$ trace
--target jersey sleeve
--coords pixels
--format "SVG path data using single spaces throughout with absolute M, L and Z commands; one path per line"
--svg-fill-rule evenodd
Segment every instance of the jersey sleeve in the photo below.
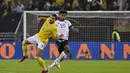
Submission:
M 72 25 L 70 21 L 68 21 L 68 22 L 69 27 L 73 26 Z
M 50 18 L 49 17 L 45 20 L 49 22 Z

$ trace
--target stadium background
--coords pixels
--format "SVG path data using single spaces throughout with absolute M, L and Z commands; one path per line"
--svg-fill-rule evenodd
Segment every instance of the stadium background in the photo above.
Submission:
M 120 16 L 124 18 L 112 18 L 110 14 L 110 18 L 101 18 L 97 17 L 91 18 L 87 18 L 88 15 L 80 14 L 84 17 L 72 17 L 77 15 L 72 14 L 73 16 L 66 18 L 72 22 L 72 24 L 80 30 L 80 33 L 76 34 L 77 33 L 70 32 L 69 43 L 71 50 L 71 52 L 67 55 L 66 60 L 61 63 L 61 68 L 62 69 L 58 70 L 54 68 L 49 72 L 52 73 L 74 73 L 72 72 L 79 73 L 129 73 L 130 71 L 130 34 L 130 12 L 126 13 L 121 12 L 123 13 L 115 15 Z M 130 0 L 0 0 L 0 73 L 40 73 L 42 69 L 37 63 L 35 60 L 32 60 L 36 54 L 36 45 L 30 45 L 28 46 L 28 50 L 29 60 L 27 60 L 22 63 L 18 63 L 18 61 L 22 56 L 22 48 L 21 43 L 23 39 L 23 11 L 58 11 L 62 9 L 64 9 L 70 11 L 101 11 L 99 12 L 108 11 L 120 11 L 129 11 L 130 9 Z M 50 40 L 49 44 L 48 44 L 43 53 L 42 57 L 48 65 L 50 65 L 56 57 L 57 55 L 58 57 L 57 47 L 54 41 L 55 40 Z M 31 14 L 27 14 L 27 24 L 29 27 L 27 31 L 28 32 L 27 37 L 28 37 L 34 34 L 39 30 L 41 26 L 44 21 L 41 21 L 41 23 L 37 25 L 36 22 L 36 18 L 37 16 Z M 121 38 L 121 42 L 114 42 L 112 39 L 112 34 L 116 27 L 118 30 Z M 101 14 L 102 15 L 105 17 L 105 15 Z M 115 53 L 112 52 L 114 51 Z
M 130 29 L 129 18 L 122 18 L 124 19 L 118 18 L 83 18 L 79 17 L 75 18 L 71 17 L 67 17 L 67 19 L 71 21 L 73 25 L 79 29 L 81 31 L 78 34 L 70 32 L 69 43 L 71 44 L 69 44 L 72 49 L 71 50 L 72 54 L 70 54 L 68 55 L 68 59 L 89 59 L 88 57 L 86 57 L 90 55 L 94 57 L 90 58 L 96 60 L 99 59 L 113 59 L 111 54 L 113 47 L 114 47 L 116 54 L 114 59 L 120 59 L 118 60 L 129 59 L 130 59 L 129 53 L 130 53 L 129 47 L 130 43 L 129 44 L 130 38 Z M 44 6 L 47 3 L 51 4 L 51 7 L 47 10 L 53 10 L 58 11 L 56 10 L 64 9 L 68 10 L 70 9 L 66 9 L 66 4 L 70 3 L 68 4 L 72 5 L 70 7 L 71 11 L 74 10 L 83 11 L 81 10 L 91 11 L 91 9 L 96 10 L 104 11 L 108 10 L 112 10 L 109 7 L 110 4 L 116 2 L 119 10 L 124 6 L 117 3 L 123 2 L 120 0 L 121 1 L 113 0 L 109 0 L 110 2 L 103 0 L 95 0 L 89 1 L 83 0 L 85 1 L 85 5 L 86 6 L 82 7 L 82 3 L 79 3 L 81 2 L 77 0 L 73 0 L 70 2 L 66 0 L 61 0 L 61 2 L 50 0 L 45 0 L 44 2 L 40 2 L 43 0 L 36 0 L 38 1 L 32 0 L 29 1 L 25 0 L 1 0 L 0 2 L 1 6 L 0 11 L 1 9 L 0 18 L 0 25 L 1 23 L 0 32 L 0 41 L 1 39 L 0 50 L 0 59 L 19 59 L 22 55 L 21 41 L 23 40 L 23 21 L 22 14 L 24 10 L 30 10 L 28 7 L 28 5 L 32 4 L 31 6 L 35 9 L 30 9 L 35 11 L 39 10 L 39 11 L 47 9 L 50 6 Z M 27 22 L 30 27 L 31 25 L 31 29 L 27 30 L 29 36 L 34 35 L 39 30 L 41 26 L 44 21 L 41 21 L 41 23 L 37 25 L 36 22 L 36 17 L 34 17 L 30 14 L 28 14 L 27 17 Z M 50 46 L 50 43 L 53 43 L 54 45 L 54 41 L 51 40 L 44 52 L 43 57 L 43 58 L 48 59 L 52 59 L 56 58 L 53 56 L 57 56 L 56 51 L 52 52 L 52 58 L 50 58 L 50 51 L 53 50 L 49 47 L 55 48 L 57 46 Z M 121 42 L 114 43 L 112 40 L 112 33 L 116 26 L 117 28 L 118 26 L 122 28 L 118 28 L 119 33 L 121 38 Z M 100 52 L 102 48 L 101 44 L 105 44 L 107 46 L 103 49 L 107 49 L 111 52 L 104 52 L 104 58 L 103 57 L 101 58 L 101 54 Z M 29 49 L 34 51 L 33 52 L 33 53 L 30 52 L 31 57 L 33 60 L 33 57 L 35 54 L 34 50 L 37 48 L 33 46 Z M 23 9 L 20 10 L 19 4 L 23 5 L 24 6 Z M 129 16 L 129 12 L 128 14 L 119 14 L 122 16 Z M 127 1 L 123 3 L 125 4 L 129 4 L 129 1 Z M 78 54 L 79 53 L 81 57 L 77 58 Z M 86 46 L 86 47 L 82 49 L 82 45 Z M 42 5 L 43 7 L 43 9 L 39 9 L 41 8 L 40 5 Z M 96 4 L 96 6 L 94 7 L 93 8 L 93 4 Z M 89 6 L 86 5 L 90 5 L 90 6 L 89 10 L 87 10 Z M 55 6 L 55 4 L 60 4 L 57 6 Z M 128 55 L 128 57 L 126 58 L 126 55 Z M 98 9 L 94 9 L 95 7 Z M 12 50 L 14 49 L 14 53 Z M 39 6 L 36 5 L 40 4 L 39 5 Z M 130 8 L 126 9 L 129 10 L 129 9 Z M 127 51 L 125 50 L 126 48 L 127 50 Z M 75 5 L 78 4 L 77 6 Z M 122 23 L 124 22 L 125 24 Z M 15 45 L 12 44 L 14 44 L 15 42 Z M 85 53 L 88 52 L 90 53 Z M 12 58 L 11 56 L 12 54 Z

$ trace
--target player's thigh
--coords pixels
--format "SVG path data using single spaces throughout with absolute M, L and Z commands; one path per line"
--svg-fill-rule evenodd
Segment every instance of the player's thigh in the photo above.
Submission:
M 36 35 L 37 34 L 34 35 L 30 37 L 25 41 L 27 41 L 32 44 L 37 44 L 36 39 L 37 38 Z
M 68 44 L 68 40 L 60 40 L 62 41 L 58 41 L 56 42 L 59 48 L 58 49 L 59 53 L 62 53 L 62 51 L 65 51 L 63 50 L 68 51 L 70 50 Z
M 56 43 L 58 47 L 59 49 L 62 45 L 61 41 L 57 40 L 56 39 Z
M 43 50 L 41 49 L 37 49 L 36 56 L 37 57 L 41 57 Z
M 68 44 L 68 40 L 64 40 L 66 41 L 62 42 L 62 46 L 63 48 L 68 47 L 69 48 Z
M 46 46 L 46 44 L 42 43 L 38 43 L 38 49 L 44 50 L 44 49 Z
M 46 44 L 42 42 L 38 39 L 37 40 L 37 48 L 43 50 L 44 50 L 44 49 L 46 46 Z
M 62 42 L 59 40 L 57 40 L 56 43 L 58 47 L 58 51 L 60 55 L 62 52 L 63 50 L 64 52 L 64 48 L 62 46 Z
M 37 49 L 38 47 L 37 51 L 36 56 L 39 57 L 41 56 L 43 51 L 46 46 L 46 44 L 45 44 L 39 40 L 38 39 L 37 37 Z
M 65 45 L 68 45 L 68 41 L 66 40 L 57 40 L 56 43 L 59 48 L 64 48 Z
M 26 45 L 31 44 L 28 40 L 25 40 L 21 43 L 24 44 L 28 44 Z
M 64 50 L 69 51 L 70 49 L 69 44 L 68 46 L 68 41 L 66 39 L 62 44 L 62 45 L 64 49 Z

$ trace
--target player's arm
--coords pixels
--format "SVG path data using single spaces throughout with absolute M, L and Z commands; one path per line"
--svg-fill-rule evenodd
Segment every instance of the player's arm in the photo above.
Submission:
M 38 17 L 38 20 L 46 20 L 48 18 L 44 17 Z
M 63 34 L 57 32 L 57 30 L 56 28 L 53 32 L 52 30 L 53 35 L 52 38 L 57 39 L 58 39 L 64 36 Z
M 74 27 L 71 23 L 72 22 L 68 21 L 69 25 L 69 29 L 70 29 L 74 32 L 79 32 L 79 29 Z
M 74 32 L 79 32 L 79 29 L 74 27 L 75 26 L 70 26 L 69 28 Z
M 46 21 L 48 19 L 45 17 L 38 17 L 37 20 L 38 23 L 42 20 Z

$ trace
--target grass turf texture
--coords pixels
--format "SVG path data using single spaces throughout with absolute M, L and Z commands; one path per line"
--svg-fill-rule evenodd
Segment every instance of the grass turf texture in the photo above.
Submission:
M 50 73 L 130 73 L 130 61 L 128 60 L 121 60 L 123 61 L 119 60 L 66 60 L 61 63 L 61 68 L 59 71 L 56 67 L 51 70 Z M 27 60 L 21 63 L 20 62 L 19 64 L 17 60 L 0 60 L 0 73 L 41 73 L 42 68 L 39 65 L 35 60 Z M 50 60 L 49 60 L 44 61 L 48 64 L 47 65 L 52 63 L 54 61 Z

